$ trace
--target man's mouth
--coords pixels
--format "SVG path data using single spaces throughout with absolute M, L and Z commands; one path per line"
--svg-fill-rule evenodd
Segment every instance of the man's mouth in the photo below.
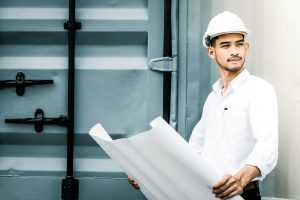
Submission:
M 243 58 L 239 57 L 233 57 L 226 60 L 228 61 L 226 62 L 239 61 Z

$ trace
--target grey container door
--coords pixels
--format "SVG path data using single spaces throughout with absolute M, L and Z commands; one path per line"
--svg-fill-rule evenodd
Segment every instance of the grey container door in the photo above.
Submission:
M 76 57 L 75 66 L 76 70 L 75 107 L 75 143 L 74 176 L 79 179 L 79 199 L 86 200 L 99 199 L 103 200 L 124 199 L 144 199 L 143 195 L 129 186 L 127 182 L 126 176 L 118 166 L 110 160 L 88 135 L 88 131 L 94 124 L 101 122 L 114 138 L 123 137 L 149 129 L 148 124 L 154 117 L 162 115 L 163 107 L 163 78 L 162 73 L 151 71 L 148 66 L 148 60 L 157 57 L 162 57 L 163 51 L 163 9 L 164 1 L 158 0 L 77 0 L 76 18 L 82 25 L 82 29 L 76 32 Z M 44 112 L 45 117 L 54 118 L 67 114 L 67 33 L 62 26 L 68 17 L 68 1 L 58 0 L 0 0 L 0 80 L 15 80 L 17 72 L 23 72 L 26 79 L 53 80 L 53 84 L 26 87 L 24 95 L 20 96 L 16 94 L 16 87 L 0 87 L 0 199 L 7 200 L 14 199 L 31 200 L 39 199 L 47 200 L 60 199 L 61 191 L 61 180 L 65 177 L 66 167 L 66 127 L 53 125 L 46 125 L 41 133 L 37 133 L 33 125 L 15 124 L 6 124 L 4 119 L 13 118 L 33 118 L 37 108 L 41 108 Z

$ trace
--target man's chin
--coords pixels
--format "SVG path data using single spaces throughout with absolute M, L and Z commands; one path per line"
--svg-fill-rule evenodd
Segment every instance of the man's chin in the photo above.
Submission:
M 228 68 L 230 67 L 225 67 L 225 70 L 229 72 L 234 73 L 238 72 L 243 68 L 240 66 L 235 66 L 237 67 Z

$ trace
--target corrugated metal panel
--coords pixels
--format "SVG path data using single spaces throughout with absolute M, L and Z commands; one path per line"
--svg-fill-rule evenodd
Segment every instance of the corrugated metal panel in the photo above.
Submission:
M 181 0 L 179 3 L 179 22 L 180 26 L 179 31 L 179 71 L 180 77 L 179 81 L 178 104 L 178 132 L 183 133 L 185 138 L 188 140 L 196 123 L 200 120 L 202 110 L 205 100 L 211 89 L 211 73 L 212 67 L 208 56 L 202 45 L 202 36 L 206 29 L 210 14 L 210 1 L 186 0 Z
M 162 74 L 149 70 L 147 63 L 149 59 L 162 56 L 163 44 L 163 1 L 157 0 L 112 0 L 108 1 L 88 0 L 77 0 L 76 20 L 82 22 L 82 29 L 77 32 L 76 53 L 75 144 L 74 175 L 80 179 L 80 199 L 117 199 L 143 199 L 141 193 L 134 191 L 127 183 L 126 176 L 121 171 L 95 144 L 87 134 L 91 126 L 99 121 L 115 137 L 123 137 L 130 133 L 135 133 L 148 129 L 148 122 L 158 115 L 162 115 Z M 36 86 L 26 87 L 24 96 L 18 96 L 13 88 L 0 88 L 0 191 L 0 199 L 59 199 L 61 179 L 65 176 L 66 166 L 66 128 L 58 126 L 45 126 L 43 133 L 35 133 L 33 125 L 5 124 L 4 118 L 23 118 L 34 117 L 34 113 L 37 108 L 43 108 L 46 117 L 56 117 L 67 114 L 67 33 L 62 26 L 68 17 L 68 6 L 67 1 L 55 0 L 45 0 L 41 1 L 33 0 L 1 0 L 0 5 L 0 80 L 14 79 L 18 71 L 23 71 L 27 79 L 50 79 L 54 81 L 53 85 Z

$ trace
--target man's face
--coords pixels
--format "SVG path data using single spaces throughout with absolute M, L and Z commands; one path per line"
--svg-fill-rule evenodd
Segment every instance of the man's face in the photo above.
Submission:
M 233 73 L 239 72 L 243 67 L 248 50 L 249 46 L 249 44 L 244 41 L 244 38 L 242 34 L 236 33 L 229 33 L 231 34 L 226 34 L 218 36 L 213 46 L 208 48 L 208 55 L 213 59 L 215 59 L 219 66 L 221 70 Z

